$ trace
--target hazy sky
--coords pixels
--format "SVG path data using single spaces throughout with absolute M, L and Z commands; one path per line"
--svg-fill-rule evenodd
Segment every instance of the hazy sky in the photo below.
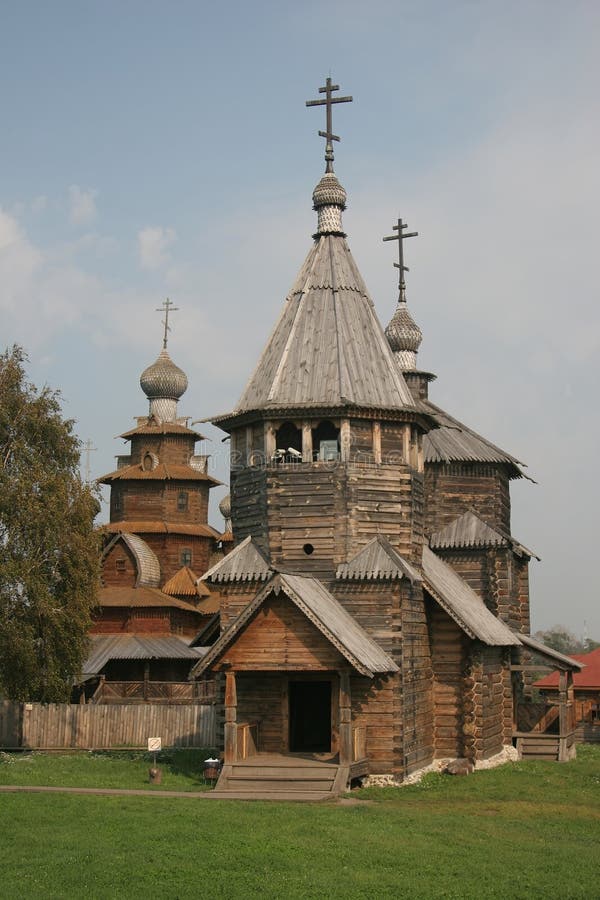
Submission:
M 308 248 L 315 225 L 310 195 L 323 170 L 322 111 L 303 107 L 329 73 L 355 101 L 335 109 L 336 171 L 349 196 L 344 221 L 351 247 L 385 325 L 396 303 L 393 249 L 380 240 L 400 214 L 421 235 L 407 246 L 409 307 L 424 333 L 419 365 L 438 374 L 431 399 L 524 461 L 537 485 L 522 481 L 513 487 L 513 534 L 543 558 L 531 564 L 533 628 L 560 623 L 600 639 L 597 545 L 599 496 L 597 468 L 600 323 L 598 284 L 600 173 L 600 6 L 599 2 L 403 0 L 214 3 L 140 0 L 0 3 L 0 345 L 22 344 L 29 353 L 31 379 L 60 389 L 82 440 L 93 440 L 92 475 L 108 472 L 125 445 L 113 439 L 148 409 L 137 379 L 160 351 L 161 315 L 154 311 L 167 295 L 178 305 L 168 350 L 190 379 L 179 411 L 197 420 L 234 407 Z M 227 478 L 227 458 L 220 432 L 207 425 L 216 476 Z

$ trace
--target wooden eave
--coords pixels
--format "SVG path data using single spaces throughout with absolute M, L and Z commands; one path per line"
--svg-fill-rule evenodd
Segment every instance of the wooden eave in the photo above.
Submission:
M 391 658 L 385 653 L 316 578 L 278 573 L 274 575 L 237 617 L 200 662 L 192 670 L 189 676 L 198 677 L 218 661 L 249 623 L 268 597 L 282 593 L 290 599 L 318 630 L 359 673 L 372 679 L 376 673 L 397 672 L 398 668 Z M 301 582 L 306 582 L 309 589 L 316 589 L 322 602 L 324 598 L 334 616 L 330 621 L 336 621 L 335 632 L 318 612 L 318 603 L 311 603 L 307 596 L 299 587 L 305 587 Z M 364 654 L 359 651 L 362 642 Z
M 116 481 L 154 481 L 205 482 L 213 486 L 223 485 L 220 481 L 189 466 L 181 465 L 170 465 L 160 462 L 154 469 L 144 470 L 141 464 L 122 467 L 98 478 L 96 483 L 105 484 L 110 484 Z
M 560 653 L 528 635 L 520 633 L 516 635 L 522 644 L 532 651 L 547 659 L 552 666 L 559 669 L 567 671 L 581 671 L 585 666 L 585 664 L 576 659 Z
M 203 420 L 211 423 L 227 433 L 244 426 L 260 421 L 269 421 L 275 419 L 303 419 L 309 414 L 311 419 L 335 419 L 344 418 L 383 421 L 395 421 L 416 423 L 425 432 L 437 427 L 435 418 L 419 405 L 405 408 L 393 408 L 359 407 L 350 405 L 328 406 L 307 404 L 302 406 L 278 407 L 269 407 L 217 415 Z
M 158 533 L 173 534 L 181 534 L 193 536 L 203 536 L 218 540 L 222 537 L 218 531 L 207 524 L 195 524 L 168 522 L 163 520 L 118 520 L 100 525 L 100 530 L 105 533 L 113 533 L 124 532 L 138 534 L 154 534 Z
M 125 432 L 117 436 L 128 441 L 133 437 L 139 435 L 151 436 L 178 435 L 188 436 L 194 438 L 194 442 L 204 440 L 204 436 L 200 433 L 183 425 L 172 422 L 163 422 L 159 424 L 155 424 L 149 421 Z

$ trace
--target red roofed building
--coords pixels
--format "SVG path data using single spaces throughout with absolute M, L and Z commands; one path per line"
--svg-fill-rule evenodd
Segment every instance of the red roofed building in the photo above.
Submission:
M 575 701 L 575 715 L 578 727 L 578 736 L 580 740 L 600 742 L 600 647 L 586 654 L 573 654 L 573 658 L 585 666 L 582 670 L 574 673 L 573 678 L 573 685 Z M 533 684 L 548 702 L 557 702 L 559 688 L 559 672 L 553 672 Z

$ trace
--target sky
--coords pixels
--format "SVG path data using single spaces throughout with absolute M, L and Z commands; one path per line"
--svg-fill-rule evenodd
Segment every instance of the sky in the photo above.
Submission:
M 525 462 L 531 481 L 513 482 L 513 534 L 542 558 L 531 563 L 532 629 L 563 623 L 577 634 L 600 639 L 600 611 L 597 555 L 600 319 L 598 280 L 600 173 L 600 5 L 595 1 L 400 0 L 208 3 L 203 0 L 90 0 L 14 3 L 0 0 L 0 348 L 21 344 L 29 355 L 30 380 L 58 389 L 79 437 L 96 448 L 88 454 L 92 478 L 109 471 L 126 446 L 115 438 L 148 410 L 138 377 L 161 349 L 161 304 L 167 296 L 175 303 L 168 351 L 190 380 L 178 411 L 196 421 L 234 408 L 311 242 L 316 220 L 310 195 L 323 170 L 322 110 L 304 108 L 328 75 L 355 101 L 335 107 L 336 173 L 349 195 L 344 220 L 350 245 L 384 325 L 397 302 L 394 246 L 381 241 L 400 215 L 420 236 L 406 243 L 409 307 L 424 334 L 418 365 L 438 375 L 429 393 L 433 401 Z M 214 476 L 227 481 L 227 447 L 216 427 L 201 425 Z M 223 526 L 215 506 L 211 522 Z

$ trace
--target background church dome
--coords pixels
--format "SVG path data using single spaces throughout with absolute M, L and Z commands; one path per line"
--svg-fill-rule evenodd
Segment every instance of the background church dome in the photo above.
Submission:
M 179 400 L 188 387 L 188 380 L 186 374 L 177 366 L 173 362 L 164 348 L 155 362 L 150 366 L 146 368 L 140 377 L 140 386 L 149 400 L 162 399 Z

